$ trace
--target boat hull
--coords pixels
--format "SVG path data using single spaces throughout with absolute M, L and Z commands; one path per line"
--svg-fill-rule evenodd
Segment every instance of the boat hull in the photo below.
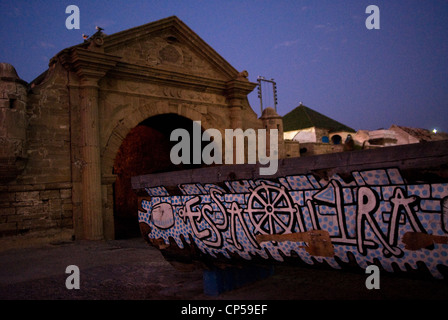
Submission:
M 133 186 L 139 197 L 139 221 L 144 239 L 159 248 L 168 260 L 186 265 L 201 263 L 210 265 L 276 263 L 296 263 L 314 266 L 323 264 L 338 269 L 354 265 L 364 269 L 373 264 L 389 272 L 427 271 L 435 278 L 448 278 L 448 142 L 439 142 L 282 160 L 276 175 L 267 177 L 258 175 L 258 165 L 238 165 L 214 167 L 133 177 Z

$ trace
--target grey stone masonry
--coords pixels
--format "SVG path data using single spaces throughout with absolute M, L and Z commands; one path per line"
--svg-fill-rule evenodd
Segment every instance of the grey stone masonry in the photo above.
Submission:
M 73 228 L 71 190 L 71 183 L 58 183 L 56 184 L 43 184 L 37 185 L 0 187 L 0 237 L 25 234 L 32 230 L 33 231 L 45 230 L 49 228 Z

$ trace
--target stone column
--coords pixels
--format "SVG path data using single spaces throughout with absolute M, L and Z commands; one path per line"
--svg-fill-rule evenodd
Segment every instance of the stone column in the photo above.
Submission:
M 71 71 L 75 72 L 79 80 L 78 88 L 79 96 L 80 145 L 81 165 L 81 179 L 82 223 L 82 238 L 88 240 L 100 240 L 105 238 L 103 211 L 103 196 L 101 162 L 100 126 L 99 107 L 99 82 L 108 72 L 114 68 L 120 59 L 120 57 L 115 56 L 104 53 L 101 47 L 102 43 L 102 38 L 99 33 L 94 39 L 88 49 L 77 47 L 71 50 L 64 51 L 61 58 L 66 68 Z
M 228 102 L 230 123 L 231 129 L 242 129 L 243 131 L 246 129 L 242 119 L 243 111 L 243 100 L 247 99 L 247 95 L 253 90 L 256 84 L 249 82 L 247 78 L 248 74 L 245 70 L 237 75 L 234 79 L 226 83 L 226 87 L 225 94 Z M 235 163 L 237 151 L 237 146 L 234 142 L 233 147 L 233 162 Z M 247 153 L 245 152 L 245 162 L 247 159 Z M 245 150 L 248 148 L 245 145 Z
M 98 89 L 97 80 L 93 79 L 82 79 L 80 87 L 80 120 L 81 118 L 82 142 L 81 147 L 83 159 L 82 172 L 82 198 L 83 228 L 84 238 L 88 240 L 98 240 L 103 239 L 102 199 L 101 176 L 100 145 L 99 126 L 98 103 Z
M 269 108 L 264 109 L 260 118 L 263 123 L 263 127 L 266 129 L 267 133 L 266 148 L 267 154 L 270 154 L 270 129 L 278 129 L 278 158 L 285 158 L 285 145 L 283 135 L 283 121 L 281 116 L 277 114 L 277 112 L 271 107 L 267 107 Z
M 248 74 L 246 70 L 242 72 L 238 73 L 234 79 L 227 82 L 226 87 L 225 94 L 229 104 L 230 114 L 229 112 L 230 120 L 230 124 L 232 129 L 243 128 L 244 125 L 242 119 L 243 100 L 247 99 L 247 95 L 255 88 L 257 84 L 248 81 Z
M 228 129 L 242 129 L 243 131 L 242 114 L 242 108 L 240 99 L 235 98 L 230 100 L 229 110 L 230 126 L 231 128 Z M 237 153 L 238 153 L 236 141 L 233 141 L 233 162 L 231 163 L 236 163 L 237 159 Z M 247 158 L 247 145 L 245 141 L 244 144 L 244 160 L 246 164 Z
M 230 124 L 232 129 L 242 128 L 243 124 L 242 123 L 242 109 L 241 100 L 239 99 L 235 99 L 235 98 L 230 100 L 230 107 L 229 105 L 230 111 Z

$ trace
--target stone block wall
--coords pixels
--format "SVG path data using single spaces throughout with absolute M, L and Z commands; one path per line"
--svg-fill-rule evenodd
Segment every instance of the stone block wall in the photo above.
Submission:
M 70 139 L 70 118 L 67 83 L 67 72 L 59 65 L 50 66 L 48 73 L 47 78 L 37 85 L 33 87 L 28 97 L 27 112 L 29 123 L 27 130 L 28 154 L 28 159 L 26 167 L 21 176 L 17 177 L 17 184 L 31 184 L 71 182 Z
M 340 152 L 344 151 L 343 150 L 343 146 L 342 144 L 338 145 L 335 145 L 327 143 L 301 143 L 300 146 L 301 151 L 300 155 L 303 156 L 319 155 L 324 154 Z
M 24 170 L 13 180 L 6 183 L 0 184 L 0 239 L 10 236 L 40 233 L 59 232 L 63 229 L 73 229 L 73 218 L 70 137 L 70 118 L 66 71 L 60 66 L 53 64 L 42 78 L 35 82 L 28 93 L 26 108 L 27 121 L 26 136 L 26 147 L 23 151 L 26 164 Z
M 300 157 L 300 143 L 297 141 L 286 140 L 284 141 L 285 147 L 285 158 L 294 157 Z
M 22 235 L 31 231 L 37 232 L 54 228 L 73 228 L 71 193 L 71 183 L 57 183 L 55 184 L 45 184 L 18 186 L 0 187 L 0 237 L 15 235 Z

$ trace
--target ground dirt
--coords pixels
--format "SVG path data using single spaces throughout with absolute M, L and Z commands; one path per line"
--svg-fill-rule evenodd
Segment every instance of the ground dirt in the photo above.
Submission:
M 201 269 L 189 272 L 180 271 L 167 262 L 156 248 L 151 247 L 140 238 L 135 239 L 93 242 L 85 241 L 63 242 L 31 248 L 13 249 L 0 252 L 0 300 L 174 300 L 340 300 L 394 300 L 399 299 L 448 300 L 448 284 L 446 280 L 409 277 L 381 273 L 379 289 L 368 290 L 365 285 L 367 275 L 362 272 L 351 272 L 336 270 L 281 266 L 276 266 L 274 274 L 267 278 L 246 285 L 237 289 L 214 296 L 205 295 L 203 289 L 203 274 Z M 68 275 L 65 268 L 70 265 L 77 265 L 80 271 L 80 289 L 67 290 L 65 283 Z

